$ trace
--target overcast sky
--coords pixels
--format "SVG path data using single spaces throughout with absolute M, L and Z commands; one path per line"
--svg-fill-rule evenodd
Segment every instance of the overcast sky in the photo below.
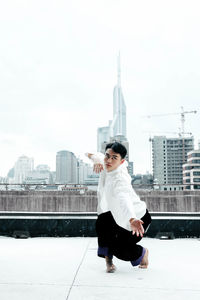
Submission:
M 187 111 L 198 110 L 197 114 L 186 114 L 185 130 L 194 134 L 196 145 L 200 134 L 200 1 L 171 0 L 166 1 L 158 0 L 83 0 L 32 0 L 0 0 L 0 171 L 0 176 L 6 176 L 9 169 L 13 167 L 18 157 L 24 154 L 34 158 L 35 164 L 47 164 L 55 171 L 56 151 L 68 150 L 83 158 L 83 152 L 96 151 L 97 137 L 97 127 L 106 126 L 112 117 L 113 89 L 117 81 L 117 56 L 120 49 L 121 56 L 121 82 L 127 109 L 127 136 L 130 143 L 130 158 L 134 163 L 135 173 L 144 173 L 150 170 L 150 149 L 149 136 L 162 135 L 168 132 L 178 132 L 181 125 L 180 118 L 181 106 Z M 177 112 L 177 115 L 147 118 L 142 116 Z M 166 135 L 175 137 L 174 133 Z

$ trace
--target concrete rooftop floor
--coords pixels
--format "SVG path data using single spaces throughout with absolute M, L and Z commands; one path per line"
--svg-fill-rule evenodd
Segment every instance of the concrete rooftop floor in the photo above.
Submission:
M 149 248 L 150 254 L 150 264 L 148 270 L 140 269 L 137 267 L 133 268 L 129 262 L 114 260 L 117 267 L 117 272 L 113 274 L 106 274 L 104 260 L 96 256 L 97 248 L 97 243 L 96 238 L 40 238 L 16 239 L 5 237 L 0 237 L 0 300 L 65 300 L 94 299 L 114 300 L 120 299 L 155 300 L 160 299 L 181 300 L 188 299 L 195 300 L 200 299 L 200 239 L 186 239 L 164 240 L 145 238 L 139 243 Z

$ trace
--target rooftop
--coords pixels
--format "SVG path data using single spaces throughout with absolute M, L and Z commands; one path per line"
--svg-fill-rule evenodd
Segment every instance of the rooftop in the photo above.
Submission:
M 200 294 L 199 280 L 200 276 L 199 254 L 200 250 L 200 239 L 184 239 L 164 240 L 144 238 L 141 243 L 150 250 L 150 264 L 147 270 L 132 267 L 130 263 L 114 259 L 118 270 L 113 274 L 109 274 L 105 272 L 105 267 L 104 260 L 96 256 L 97 248 L 97 242 L 96 238 L 40 238 L 16 239 L 5 237 L 0 237 L 1 250 L 0 261 L 0 290 L 1 300 L 8 300 L 12 299 L 19 300 L 56 300 L 103 299 L 107 300 L 127 299 L 145 299 L 147 295 L 149 300 L 165 299 L 176 300 L 182 300 L 190 298 L 193 300 L 199 300 Z

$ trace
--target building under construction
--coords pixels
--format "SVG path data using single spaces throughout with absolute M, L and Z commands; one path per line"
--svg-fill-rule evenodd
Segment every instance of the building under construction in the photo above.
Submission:
M 183 165 L 187 160 L 187 153 L 194 149 L 194 137 L 188 137 L 168 138 L 165 136 L 155 136 L 152 140 L 152 157 L 153 171 L 154 183 L 159 186 L 161 190 L 180 190 L 184 188 L 181 186 L 183 183 Z

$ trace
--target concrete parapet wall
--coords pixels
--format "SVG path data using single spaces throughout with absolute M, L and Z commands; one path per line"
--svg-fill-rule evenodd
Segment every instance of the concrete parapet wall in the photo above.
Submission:
M 63 191 L 0 191 L 0 211 L 19 211 L 42 212 L 86 212 L 90 211 L 92 212 L 96 212 L 97 203 L 97 199 L 96 192 L 92 191 L 89 191 L 82 196 L 79 192 Z
M 156 191 L 140 190 L 135 191 L 137 192 L 141 199 L 142 200 L 146 202 L 147 206 L 150 211 L 159 212 L 199 212 L 200 210 L 200 191 Z
M 0 211 L 13 211 L 46 212 L 96 212 L 97 204 L 97 196 L 95 191 L 88 191 L 84 194 L 80 194 L 79 192 L 65 191 L 0 191 Z M 136 191 L 143 201 L 145 201 L 149 210 L 155 212 L 200 212 L 200 191 L 162 191 L 140 190 Z

